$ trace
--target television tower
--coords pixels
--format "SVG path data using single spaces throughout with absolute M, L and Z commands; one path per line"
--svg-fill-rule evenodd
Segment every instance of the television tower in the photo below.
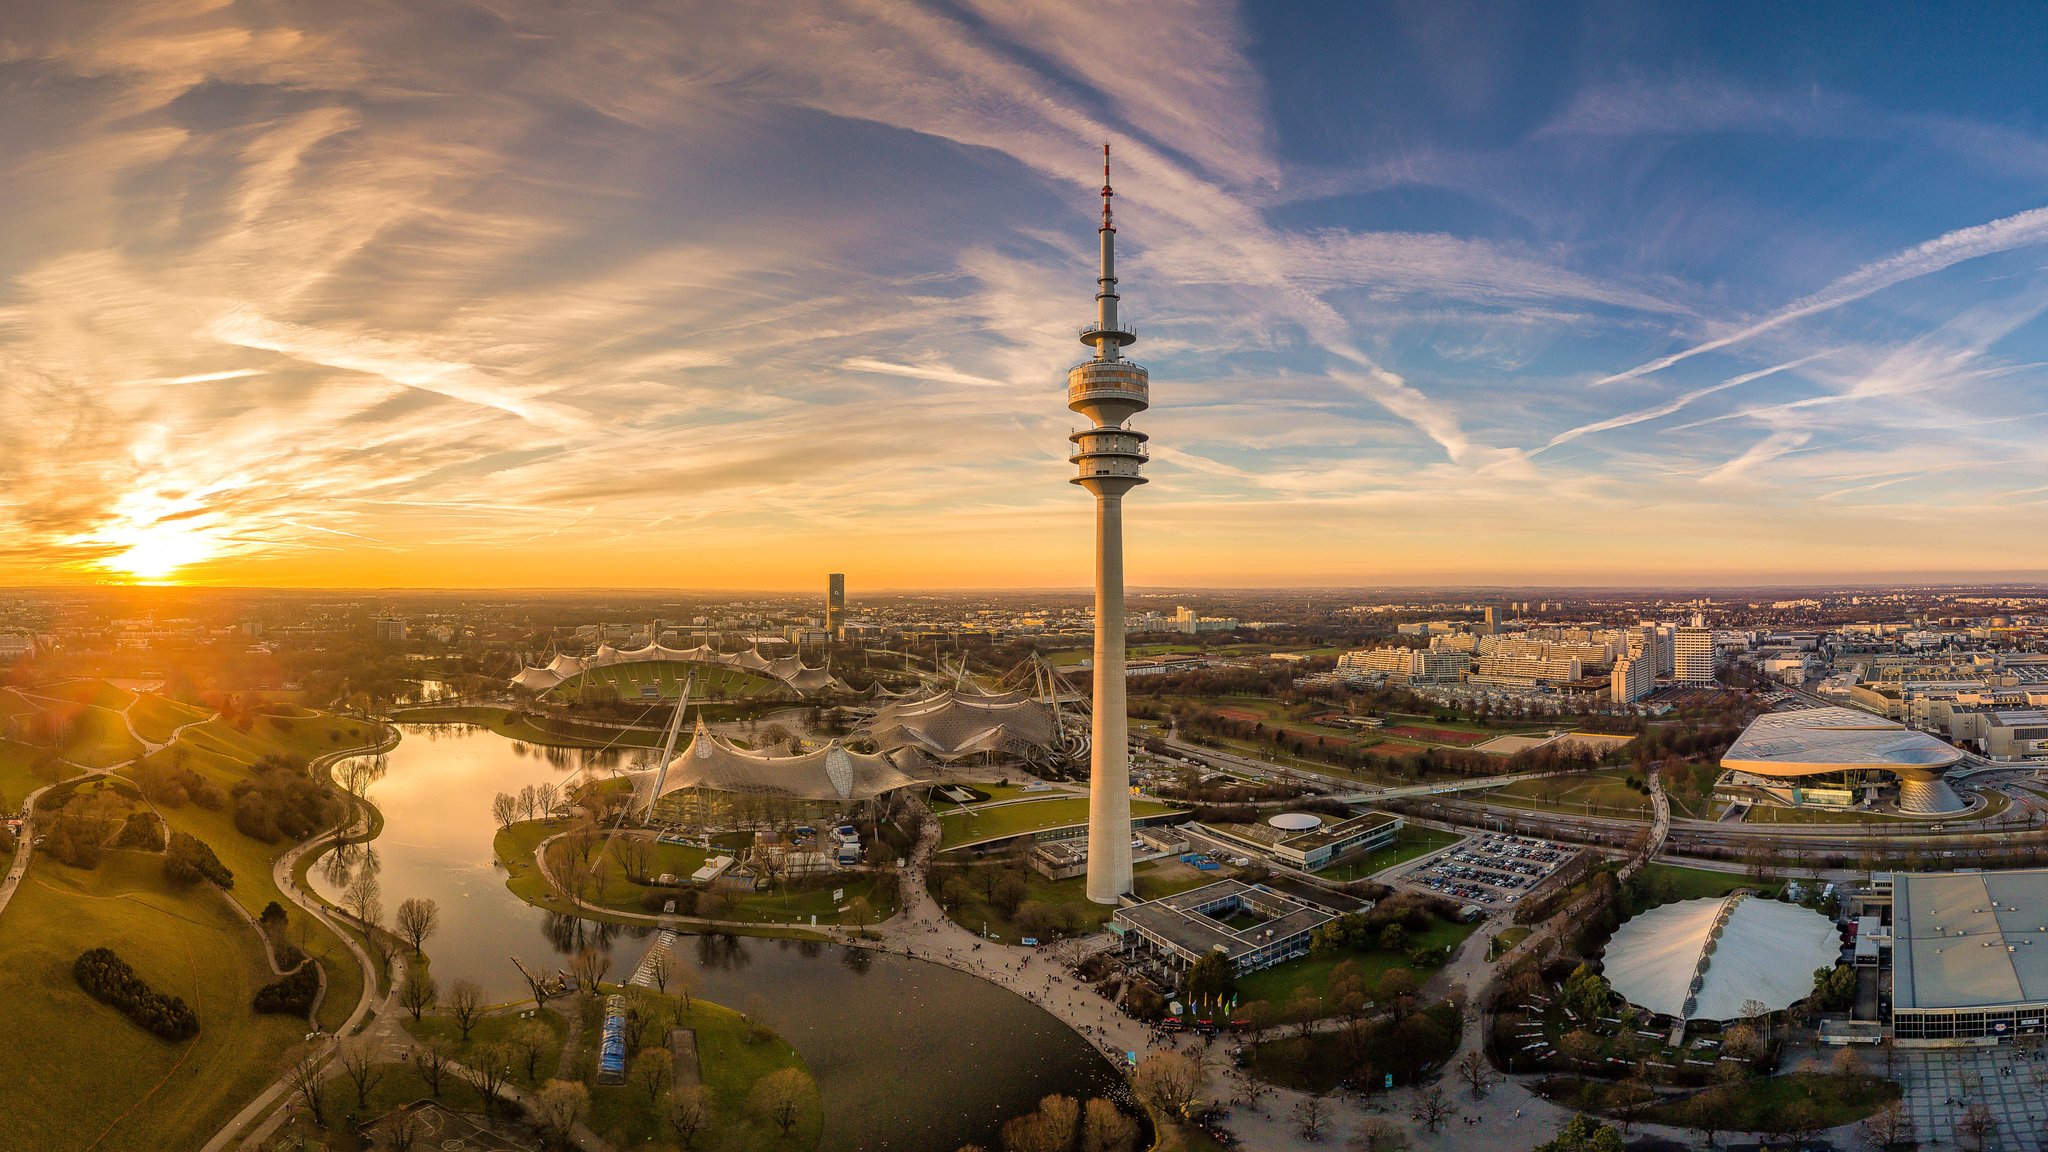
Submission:
M 1071 480 L 1096 496 L 1095 624 L 1088 853 L 1086 893 L 1092 903 L 1114 904 L 1133 888 L 1125 667 L 1126 652 L 1122 539 L 1122 498 L 1131 488 L 1146 482 L 1140 471 L 1147 458 L 1144 434 L 1124 427 L 1129 418 L 1149 407 L 1149 379 L 1145 368 L 1122 357 L 1122 349 L 1136 340 L 1135 332 L 1119 323 L 1108 147 L 1105 143 L 1096 322 L 1080 329 L 1080 342 L 1095 349 L 1095 356 L 1073 367 L 1068 374 L 1069 408 L 1093 421 L 1093 427 L 1070 434 L 1078 475 Z

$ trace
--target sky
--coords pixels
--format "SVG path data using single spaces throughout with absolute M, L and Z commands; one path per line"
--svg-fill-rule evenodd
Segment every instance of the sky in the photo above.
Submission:
M 1064 378 L 1093 305 L 1101 143 L 1113 143 L 1123 313 L 1152 381 L 1150 483 L 1126 498 L 1127 579 L 1135 586 L 1819 582 L 2048 575 L 2048 13 L 2034 5 L 1149 3 L 1001 0 L 613 4 L 600 0 L 8 2 L 0 14 L 0 585 L 149 581 L 258 586 L 801 588 L 842 570 L 855 588 L 1082 587 L 1091 581 L 1092 501 L 1069 478 Z

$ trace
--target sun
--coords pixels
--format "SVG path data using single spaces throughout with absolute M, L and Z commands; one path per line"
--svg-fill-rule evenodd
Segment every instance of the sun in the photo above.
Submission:
M 102 562 L 107 569 L 125 574 L 138 581 L 161 582 L 180 569 L 208 558 L 215 552 L 215 543 L 204 529 L 187 523 L 173 521 L 126 529 L 117 529 L 109 534 L 117 544 L 127 544 L 126 549 Z

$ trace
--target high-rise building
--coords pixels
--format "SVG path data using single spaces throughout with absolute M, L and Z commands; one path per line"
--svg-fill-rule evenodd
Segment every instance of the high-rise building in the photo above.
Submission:
M 1633 656 L 1620 657 L 1615 663 L 1610 677 L 1610 690 L 1613 701 L 1618 704 L 1632 703 L 1653 694 L 1656 689 L 1656 656 L 1653 650 Z
M 1484 632 L 1489 635 L 1498 635 L 1500 631 L 1500 611 L 1498 605 L 1487 605 L 1484 609 Z
M 375 621 L 375 635 L 379 641 L 404 641 L 409 637 L 406 622 L 398 618 L 380 618 Z
M 1712 630 L 1697 625 L 1677 628 L 1673 637 L 1673 679 L 1681 685 L 1708 686 L 1715 683 L 1718 651 Z
M 844 622 L 845 600 L 845 574 L 831 573 L 828 577 L 828 591 L 824 626 L 827 634 L 836 636 L 839 628 Z
M 1149 379 L 1145 368 L 1122 357 L 1122 349 L 1136 340 L 1135 334 L 1119 323 L 1108 147 L 1105 143 L 1096 322 L 1081 328 L 1080 341 L 1095 348 L 1095 356 L 1071 368 L 1068 375 L 1069 408 L 1091 420 L 1093 427 L 1071 434 L 1078 475 L 1071 480 L 1096 496 L 1095 619 L 1088 854 L 1086 892 L 1092 903 L 1113 904 L 1133 888 L 1125 667 L 1124 586 L 1122 544 L 1122 497 L 1145 480 L 1140 471 L 1147 458 L 1144 434 L 1125 427 L 1129 418 L 1149 407 Z

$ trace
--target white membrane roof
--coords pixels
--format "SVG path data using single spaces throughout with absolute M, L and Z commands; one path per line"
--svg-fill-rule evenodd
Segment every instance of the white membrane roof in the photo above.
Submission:
M 1917 732 L 1872 714 L 1841 707 L 1822 707 L 1764 714 L 1751 723 L 1722 758 L 1722 766 L 1767 776 L 1800 776 L 1869 768 L 1888 769 L 1915 768 L 1929 770 L 1946 767 L 1961 759 L 1962 751 L 1926 733 Z
M 1833 966 L 1841 949 L 1836 927 L 1826 916 L 1801 906 L 1760 898 L 1703 898 L 1658 906 L 1633 917 L 1617 931 L 1605 951 L 1604 974 L 1616 992 L 1632 1003 L 1659 1015 L 1725 1022 L 1740 1017 L 1747 1001 L 1758 1001 L 1773 1012 L 1811 995 L 1815 969 Z M 1712 933 L 1725 905 L 1729 913 L 1717 939 Z M 1701 982 L 1697 992 L 1691 987 L 1697 975 Z

